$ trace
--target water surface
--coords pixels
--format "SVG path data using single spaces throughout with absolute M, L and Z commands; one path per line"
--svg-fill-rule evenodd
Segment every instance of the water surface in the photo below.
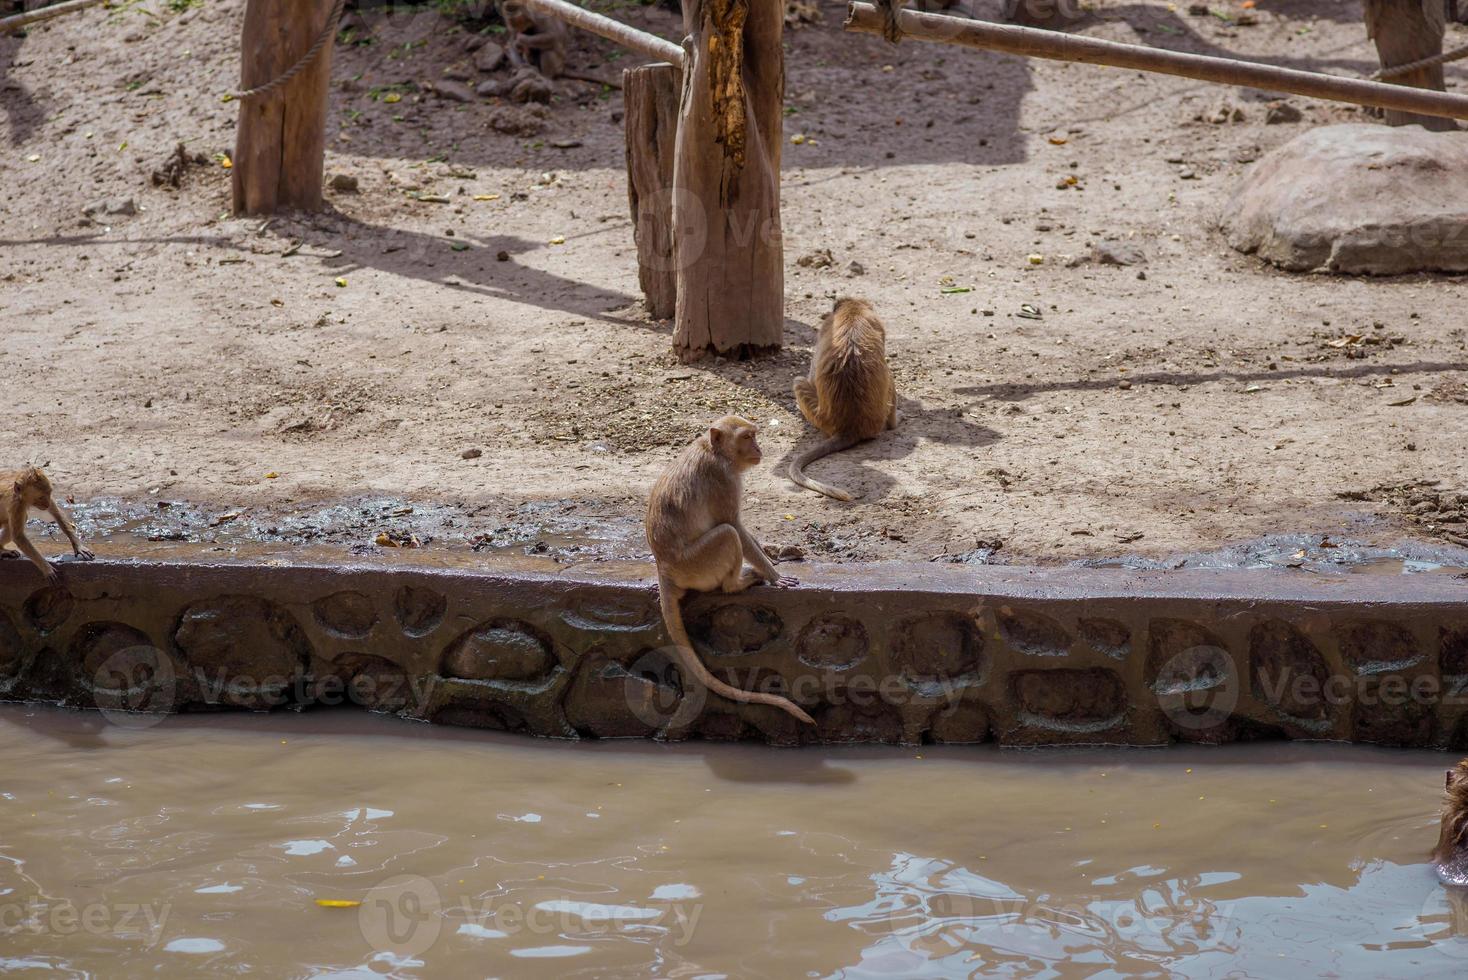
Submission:
M 189 716 L 139 730 L 112 726 L 97 714 L 0 705 L 0 969 L 22 976 L 214 975 L 242 973 L 298 977 L 681 976 L 862 977 L 1063 976 L 1464 976 L 1468 966 L 1468 918 L 1427 868 L 1446 755 L 1316 743 L 1159 750 L 806 749 L 630 742 L 553 742 L 421 725 L 354 712 Z

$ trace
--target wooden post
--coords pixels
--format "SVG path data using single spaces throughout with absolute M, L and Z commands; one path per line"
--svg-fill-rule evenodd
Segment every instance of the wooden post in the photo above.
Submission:
M 711 352 L 739 356 L 779 347 L 783 336 L 783 252 L 779 205 L 784 75 L 781 42 L 785 4 L 769 0 L 684 0 L 686 58 L 675 153 L 673 210 L 677 259 L 677 306 L 674 345 L 680 358 L 688 362 Z
M 626 69 L 623 77 L 628 191 L 638 258 L 639 278 L 649 316 L 655 319 L 673 318 L 676 308 L 676 265 L 673 243 L 673 169 L 678 116 L 681 71 L 672 64 L 656 64 Z
M 327 103 L 333 41 L 329 40 L 312 62 L 281 88 L 257 97 L 241 100 L 233 165 L 233 210 L 236 215 L 275 213 L 278 209 L 319 210 L 323 205 L 322 191 Z M 333 7 L 332 0 L 247 0 L 241 46 L 241 82 L 245 89 L 269 83 L 293 66 L 309 49 L 326 26 Z
M 1382 69 L 1442 54 L 1446 12 L 1436 3 L 1424 3 L 1419 0 L 1366 0 L 1364 16 L 1369 38 L 1374 41 Z M 1458 128 L 1453 121 L 1436 117 L 1389 109 L 1385 113 L 1385 121 L 1390 126 L 1419 125 L 1433 131 L 1449 131 Z M 1445 91 L 1443 65 L 1437 65 L 1383 80 L 1406 86 Z

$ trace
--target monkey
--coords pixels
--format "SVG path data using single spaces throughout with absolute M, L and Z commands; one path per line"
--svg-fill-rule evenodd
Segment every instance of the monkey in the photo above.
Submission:
M 15 473 L 0 475 L 0 555 L 5 555 L 6 545 L 11 542 L 36 565 L 48 583 L 53 585 L 59 582 L 60 574 L 39 552 L 26 536 L 25 527 L 28 512 L 33 508 L 50 514 L 66 535 L 77 558 L 84 561 L 93 560 L 94 554 L 81 546 L 73 524 L 54 498 L 52 485 L 43 471 L 36 467 L 28 467 Z
M 850 493 L 807 477 L 803 471 L 811 462 L 879 435 L 884 430 L 895 429 L 899 421 L 894 384 L 885 354 L 885 328 L 867 300 L 839 297 L 819 329 L 809 375 L 794 382 L 793 391 L 801 414 L 829 439 L 797 457 L 789 466 L 789 476 L 795 483 L 841 501 L 853 500 Z
M 621 88 L 621 83 L 567 70 L 568 28 L 559 18 L 535 9 L 518 0 L 499 0 L 499 10 L 509 36 L 505 51 L 516 76 L 510 83 L 512 92 L 524 86 L 526 69 L 537 72 L 547 80 L 564 78 Z M 523 98 L 514 101 L 527 101 Z
M 658 478 L 649 496 L 645 532 L 656 562 L 661 612 L 682 666 L 707 688 L 733 701 L 777 706 L 805 723 L 814 724 L 813 718 L 790 700 L 777 695 L 742 690 L 720 681 L 700 661 L 683 623 L 679 602 L 686 592 L 719 590 L 736 594 L 761 581 L 783 588 L 798 584 L 794 578 L 782 577 L 740 519 L 742 474 L 762 461 L 755 424 L 738 416 L 724 416 L 689 444 Z
M 1468 759 L 1464 759 L 1445 772 L 1445 796 L 1441 811 L 1441 823 L 1439 840 L 1431 855 L 1432 862 L 1436 867 L 1440 877 L 1461 879 L 1468 870 L 1465 866 L 1465 849 L 1468 845 Z

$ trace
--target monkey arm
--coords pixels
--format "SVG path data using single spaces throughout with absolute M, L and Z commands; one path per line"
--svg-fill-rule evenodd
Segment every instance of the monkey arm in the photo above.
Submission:
M 742 546 L 744 559 L 750 563 L 768 584 L 787 584 L 763 550 L 760 544 L 744 526 L 741 522 L 736 522 L 734 526 L 738 533 Z M 794 584 L 794 580 L 789 580 L 788 584 Z
M 561 34 L 548 30 L 533 32 L 524 32 L 519 35 L 518 43 L 526 48 L 539 49 L 554 47 L 562 43 Z
M 11 529 L 11 534 L 15 544 L 36 566 L 50 584 L 56 584 L 60 577 L 57 571 L 39 552 L 24 534 L 23 528 L 16 526 Z
M 86 561 L 91 560 L 95 557 L 91 551 L 82 547 L 77 536 L 75 526 L 59 505 L 53 500 L 48 512 L 62 529 L 72 546 L 74 554 L 79 558 Z

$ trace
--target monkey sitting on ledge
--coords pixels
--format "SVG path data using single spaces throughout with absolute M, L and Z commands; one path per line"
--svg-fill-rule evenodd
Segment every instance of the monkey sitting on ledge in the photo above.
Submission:
M 71 543 L 75 557 L 87 562 L 94 558 L 93 553 L 80 545 L 74 526 L 54 498 L 52 485 L 43 471 L 36 467 L 28 467 L 18 472 L 0 475 L 0 557 L 13 557 L 5 548 L 11 542 L 35 564 L 50 584 L 56 584 L 60 578 L 59 572 L 44 558 L 26 536 L 25 526 L 29 510 L 34 509 L 49 513 L 59 525 Z
M 717 679 L 701 662 L 686 631 L 679 602 L 688 590 L 738 593 L 759 582 L 786 587 L 797 584 L 794 579 L 782 577 L 740 519 L 742 473 L 762 461 L 755 424 L 735 415 L 719 419 L 684 450 L 653 485 L 646 514 L 646 535 L 656 561 L 660 604 L 665 623 L 683 668 L 707 688 L 730 700 L 776 706 L 803 722 L 814 725 L 813 719 L 791 700 L 777 695 L 743 690 Z

